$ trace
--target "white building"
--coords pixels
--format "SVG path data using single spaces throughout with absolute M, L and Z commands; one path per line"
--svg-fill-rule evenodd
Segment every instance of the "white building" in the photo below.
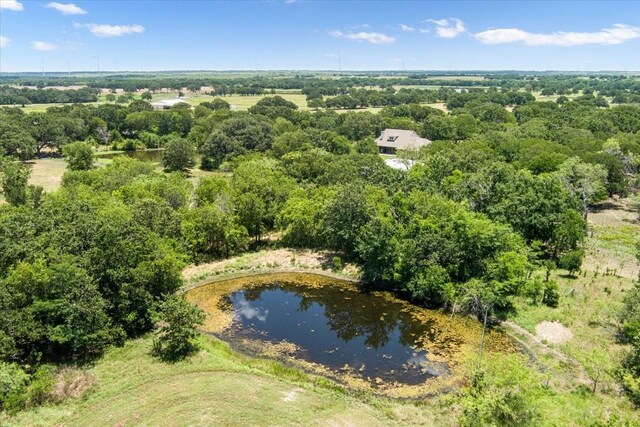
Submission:
M 152 105 L 154 109 L 161 110 L 165 110 L 170 109 L 174 106 L 178 104 L 183 103 L 189 105 L 187 102 L 182 99 L 177 98 L 179 99 L 172 99 L 164 100 L 153 102 L 150 104 Z

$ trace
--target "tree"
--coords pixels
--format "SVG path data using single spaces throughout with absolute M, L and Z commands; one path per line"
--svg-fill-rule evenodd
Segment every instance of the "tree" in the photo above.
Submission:
M 43 148 L 49 148 L 56 149 L 69 140 L 64 128 L 60 119 L 48 113 L 34 113 L 29 115 L 30 128 L 31 134 L 37 143 L 36 149 L 36 153 L 40 154 Z
M 231 107 L 229 103 L 223 99 L 221 98 L 216 98 L 209 102 L 204 102 L 200 104 L 211 110 L 218 110 L 222 109 L 225 110 L 229 110 Z
M 283 244 L 293 247 L 304 248 L 308 248 L 321 247 L 324 243 L 322 236 L 322 222 L 321 224 L 323 204 L 319 197 L 311 197 L 297 194 L 288 199 L 279 213 L 276 222 L 279 229 L 283 231 L 282 240 Z
M 323 101 L 322 97 L 318 98 L 315 98 L 308 101 L 307 104 L 308 108 L 313 108 L 311 109 L 317 110 L 324 107 L 325 105 L 324 101 Z
M 455 140 L 458 133 L 454 121 L 450 116 L 430 115 L 425 122 L 423 131 L 427 138 L 434 140 Z
M 393 281 L 398 254 L 398 242 L 396 237 L 395 227 L 394 223 L 391 219 L 379 216 L 374 216 L 371 221 L 364 225 L 358 234 L 357 243 L 355 250 L 359 259 L 359 263 L 363 269 L 363 281 L 366 283 L 375 283 L 381 281 Z
M 572 276 L 575 272 L 580 270 L 585 254 L 583 249 L 577 249 L 570 251 L 561 256 L 558 263 L 559 267 L 568 270 L 569 275 Z
M 150 91 L 146 91 L 141 94 L 141 99 L 144 100 L 148 101 L 152 100 L 153 96 Z
M 370 220 L 372 213 L 367 200 L 367 196 L 363 187 L 355 184 L 342 187 L 336 193 L 332 200 L 328 202 L 325 208 L 324 219 L 323 221 L 325 238 L 332 249 L 342 251 L 349 257 L 354 257 L 357 243 L 357 238 L 360 233 L 361 228 Z
M 182 233 L 185 247 L 190 251 L 193 258 L 198 262 L 217 257 L 227 257 L 245 250 L 249 242 L 249 235 L 245 228 L 234 223 L 230 215 L 222 211 L 220 207 L 209 204 L 188 211 L 184 216 L 182 224 Z
M 114 102 L 116 100 L 116 96 L 113 94 L 110 93 L 106 95 L 105 96 L 106 101 L 110 102 Z
M 47 266 L 42 258 L 32 263 L 21 262 L 11 269 L 5 281 L 0 283 L 2 323 L 6 327 L 0 327 L 0 332 L 9 337 L 14 342 L 19 353 L 19 359 L 44 357 L 46 361 L 56 358 L 59 352 L 73 357 L 100 353 L 113 339 L 111 323 L 106 313 L 106 303 L 98 290 L 95 282 L 85 270 L 77 265 L 77 258 L 70 255 L 54 260 Z
M 201 162 L 201 168 L 204 170 L 215 170 L 226 160 L 238 156 L 246 151 L 239 142 L 227 136 L 225 133 L 218 129 L 214 129 L 209 135 L 200 148 L 200 152 L 203 156 Z
M 70 170 L 87 170 L 92 169 L 95 158 L 94 152 L 91 146 L 84 142 L 76 142 L 64 145 L 62 148 L 63 155 L 67 163 Z
M 153 350 L 154 354 L 166 361 L 175 361 L 183 359 L 196 351 L 198 347 L 196 339 L 198 336 L 197 326 L 202 325 L 205 319 L 205 314 L 201 309 L 193 305 L 180 296 L 170 295 L 162 302 L 158 306 L 156 317 L 156 322 L 158 325 L 157 336 L 154 341 Z
M 215 204 L 221 209 L 226 212 L 232 212 L 231 195 L 231 191 L 229 181 L 218 175 L 214 175 L 201 178 L 195 191 L 196 202 L 197 206 L 203 206 L 209 204 Z
M 172 138 L 167 144 L 164 153 L 163 162 L 164 166 L 167 171 L 184 171 L 194 166 L 195 164 L 195 149 L 193 145 L 189 140 L 182 138 Z
M 0 158 L 0 181 L 5 199 L 11 204 L 15 206 L 22 205 L 28 202 L 28 181 L 31 171 L 29 167 L 9 159 L 4 159 Z
M 32 158 L 36 151 L 36 142 L 29 132 L 27 131 L 17 123 L 12 123 L 3 119 L 0 123 L 0 156 L 4 155 L 9 156 L 15 156 L 23 160 Z
M 577 157 L 572 157 L 563 163 L 558 167 L 557 174 L 563 182 L 567 191 L 575 196 L 581 201 L 583 217 L 586 221 L 588 213 L 588 205 L 606 199 L 607 195 L 606 183 L 607 181 L 607 172 L 605 168 L 600 165 L 594 164 L 584 163 Z
M 222 122 L 219 128 L 227 137 L 238 142 L 245 150 L 253 150 L 263 152 L 267 150 L 271 147 L 273 140 L 273 130 L 269 120 L 262 116 L 258 116 L 247 114 L 236 115 Z
M 258 242 L 264 232 L 272 230 L 275 225 L 276 218 L 290 194 L 295 187 L 295 182 L 284 174 L 274 159 L 252 159 L 241 163 L 235 168 L 232 182 L 234 207 L 239 218 L 239 224 L 243 225 L 248 231 L 250 236 L 255 237 Z

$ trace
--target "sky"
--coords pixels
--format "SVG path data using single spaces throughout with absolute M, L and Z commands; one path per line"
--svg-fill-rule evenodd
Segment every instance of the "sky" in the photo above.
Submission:
M 99 62 L 101 71 L 222 70 L 336 70 L 341 66 L 342 70 L 517 70 L 640 71 L 640 1 L 628 1 L 388 1 L 271 0 L 259 1 L 129 1 L 107 0 L 79 1 L 0 0 L 0 72 L 33 71 L 97 71 Z

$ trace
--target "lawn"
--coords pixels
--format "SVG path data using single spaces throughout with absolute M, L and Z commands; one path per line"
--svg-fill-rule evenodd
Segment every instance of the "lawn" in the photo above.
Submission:
M 47 158 L 43 159 L 36 159 L 28 161 L 27 164 L 31 166 L 31 175 L 29 179 L 29 184 L 42 186 L 46 192 L 54 191 L 61 185 L 62 176 L 66 170 L 67 163 L 61 158 Z
M 152 426 L 207 425 L 225 426 L 236 425 L 268 426 L 273 425 L 339 425 L 362 426 L 395 425 L 445 425 L 447 414 L 434 408 L 419 407 L 411 403 L 390 401 L 367 396 L 353 396 L 326 380 L 286 368 L 275 362 L 250 358 L 234 353 L 227 345 L 207 336 L 200 338 L 202 350 L 188 360 L 172 364 L 162 362 L 149 355 L 153 340 L 149 337 L 127 342 L 122 348 L 113 348 L 93 366 L 84 368 L 81 376 L 86 384 L 96 383 L 81 398 L 69 398 L 61 404 L 53 404 L 20 413 L 14 418 L 0 418 L 0 424 L 8 426 L 125 426 L 139 425 Z
M 221 97 L 226 101 L 235 106 L 236 110 L 243 111 L 247 110 L 265 97 L 275 95 L 269 94 L 263 95 L 252 95 L 248 96 L 234 95 Z M 306 96 L 298 91 L 288 90 L 277 90 L 276 95 L 281 96 L 286 99 L 295 103 L 302 110 L 307 110 Z M 194 106 L 198 105 L 203 102 L 211 101 L 215 97 L 205 94 L 198 94 L 190 92 L 186 92 L 183 99 L 190 104 Z M 61 106 L 65 104 L 33 104 L 22 107 L 23 111 L 28 113 L 37 112 L 44 112 L 47 108 L 55 106 Z M 170 99 L 174 99 L 178 97 L 178 91 L 155 93 L 151 102 Z M 95 106 L 107 103 L 105 95 L 100 95 L 98 102 L 86 103 L 84 105 L 93 105 Z M 140 95 L 136 95 L 134 99 L 140 99 Z

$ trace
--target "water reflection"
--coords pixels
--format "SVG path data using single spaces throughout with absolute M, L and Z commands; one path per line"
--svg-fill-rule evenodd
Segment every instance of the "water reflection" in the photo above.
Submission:
M 347 289 L 331 287 L 309 287 L 277 283 L 235 292 L 228 296 L 223 304 L 234 312 L 234 321 L 224 334 L 228 340 L 259 339 L 275 343 L 285 340 L 296 345 L 301 350 L 298 356 L 312 362 L 319 363 L 337 371 L 349 371 L 370 380 L 396 381 L 409 384 L 415 384 L 447 372 L 447 367 L 444 363 L 431 361 L 429 351 L 418 349 L 425 338 L 429 341 L 436 340 L 438 333 L 432 321 L 416 319 L 403 309 L 404 305 L 387 299 Z
M 257 319 L 262 322 L 265 322 L 269 311 L 267 310 L 262 310 L 256 307 L 252 307 L 248 301 L 242 296 L 242 298 L 234 304 L 235 308 L 235 315 L 243 318 L 247 320 Z

